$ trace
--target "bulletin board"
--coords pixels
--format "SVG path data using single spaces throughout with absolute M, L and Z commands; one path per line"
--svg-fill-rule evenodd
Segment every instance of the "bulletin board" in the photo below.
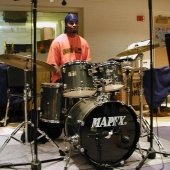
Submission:
M 156 15 L 158 16 L 155 16 L 154 21 L 154 42 L 156 42 L 160 44 L 160 47 L 154 49 L 154 66 L 155 68 L 159 68 L 164 67 L 169 65 L 169 63 L 166 49 L 165 42 L 165 34 L 170 33 L 170 17 L 160 15 Z

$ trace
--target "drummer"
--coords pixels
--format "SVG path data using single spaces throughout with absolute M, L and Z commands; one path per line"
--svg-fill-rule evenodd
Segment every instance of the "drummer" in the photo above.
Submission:
M 73 61 L 77 60 L 82 61 L 89 61 L 91 60 L 90 55 L 90 50 L 88 42 L 82 37 L 79 35 L 78 34 L 78 18 L 76 14 L 70 13 L 66 15 L 65 20 L 65 29 L 64 33 L 63 33 L 54 39 L 50 47 L 47 59 L 47 63 L 54 66 L 56 68 L 56 72 L 53 72 L 51 78 L 51 82 L 56 83 L 54 82 L 59 82 L 61 75 L 60 69 L 63 64 Z

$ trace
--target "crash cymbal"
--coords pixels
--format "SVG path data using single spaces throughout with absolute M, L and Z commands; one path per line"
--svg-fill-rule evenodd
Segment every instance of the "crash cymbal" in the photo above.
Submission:
M 4 62 L 5 64 L 21 69 L 26 70 L 24 69 L 33 70 L 33 58 L 26 56 L 19 55 L 9 54 L 4 54 L 0 55 L 0 60 Z M 36 60 L 37 71 L 55 71 L 55 68 L 52 66 L 40 60 Z
M 118 54 L 117 53 L 117 57 L 127 56 L 130 55 L 139 54 L 150 50 L 150 45 L 144 45 L 146 46 L 141 46 L 133 48 L 134 49 L 129 49 L 125 51 Z M 154 48 L 160 47 L 159 46 L 159 44 L 155 44 L 151 47 Z

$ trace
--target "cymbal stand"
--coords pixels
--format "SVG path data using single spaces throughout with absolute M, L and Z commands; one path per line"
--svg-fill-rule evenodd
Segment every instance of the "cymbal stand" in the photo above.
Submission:
M 142 118 L 142 125 L 141 125 L 143 130 L 144 130 L 145 133 L 146 131 L 146 135 L 142 136 L 143 137 L 148 136 L 149 132 L 150 134 L 150 129 L 148 121 L 143 117 Z M 153 132 L 153 137 L 159 148 L 161 149 L 162 153 L 165 157 L 168 155 L 165 151 L 164 147 L 157 136 L 157 134 L 156 136 Z
M 139 119 L 140 123 L 140 127 L 141 137 L 148 136 L 151 130 L 149 126 L 149 124 L 145 118 L 144 119 L 143 112 L 143 54 L 141 54 L 143 53 L 139 54 L 140 60 L 140 86 L 139 98 L 140 112 Z M 152 136 L 153 134 L 153 139 L 154 139 L 158 146 L 161 150 L 163 152 L 157 152 L 157 153 L 161 153 L 162 154 L 166 157 L 168 155 L 165 151 L 163 146 L 158 137 L 153 133 Z M 143 129 L 147 134 L 143 136 L 142 135 Z M 151 140 L 150 137 L 148 137 L 149 141 Z M 141 147 L 140 150 L 142 150 Z M 154 152 L 156 153 L 156 151 Z
M 141 125 L 142 125 L 143 111 L 143 53 L 141 53 L 139 54 L 140 62 L 140 73 L 139 71 L 140 77 L 139 75 L 140 79 L 140 83 L 139 98 L 139 103 L 140 109 L 139 113 L 140 119 L 140 131 L 142 129 Z
M 144 119 L 143 112 L 143 54 L 141 54 L 143 53 L 139 54 L 140 60 L 140 74 L 139 72 L 140 76 L 140 85 L 139 100 L 140 109 L 140 113 L 139 117 L 140 115 L 139 121 L 140 119 L 140 126 L 141 136 L 143 131 L 143 130 L 147 132 L 148 132 L 149 135 L 150 129 L 149 124 L 145 118 Z M 158 138 L 154 133 L 153 136 L 155 141 L 163 152 L 165 152 L 164 149 L 163 145 L 161 143 Z
M 125 87 L 126 93 L 126 103 L 127 105 L 131 105 L 132 103 L 132 98 L 130 94 L 130 93 L 132 90 L 132 73 L 133 75 L 132 71 L 129 70 L 131 69 L 125 68 L 126 78 L 126 89 Z

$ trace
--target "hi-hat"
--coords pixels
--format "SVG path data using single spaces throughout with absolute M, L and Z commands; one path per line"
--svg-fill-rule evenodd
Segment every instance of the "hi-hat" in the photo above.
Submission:
M 150 45 L 147 45 L 143 46 L 139 46 L 132 49 L 129 49 L 125 51 L 118 54 L 117 53 L 117 57 L 128 56 L 128 55 L 141 54 L 142 53 L 150 50 Z M 155 48 L 159 47 L 159 44 L 154 44 L 153 46 L 152 44 L 152 49 Z
M 29 70 L 33 70 L 33 58 L 26 56 L 19 55 L 9 54 L 4 54 L 0 55 L 0 60 L 4 62 L 5 64 L 21 69 L 25 70 L 25 69 Z M 36 65 L 37 71 L 55 71 L 55 68 L 52 66 L 40 60 L 36 60 Z

